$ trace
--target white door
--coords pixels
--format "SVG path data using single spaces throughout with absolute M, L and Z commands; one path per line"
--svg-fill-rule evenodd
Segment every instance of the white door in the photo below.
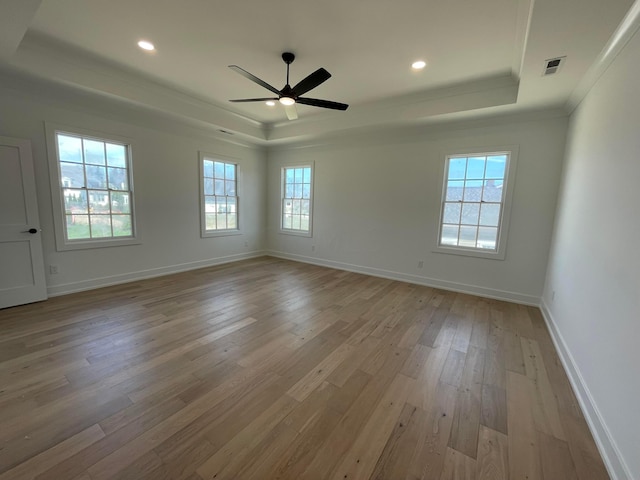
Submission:
M 0 137 L 0 308 L 4 308 L 47 299 L 42 248 L 31 146 L 28 140 Z

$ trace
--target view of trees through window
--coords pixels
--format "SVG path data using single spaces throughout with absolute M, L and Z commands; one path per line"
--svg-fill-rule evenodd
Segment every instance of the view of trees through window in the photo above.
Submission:
M 133 236 L 133 227 L 131 203 L 132 195 L 129 178 L 129 165 L 127 145 L 66 134 L 56 133 L 59 172 L 65 211 L 65 235 L 68 240 L 99 239 Z
M 504 197 L 503 192 L 509 155 L 505 153 L 475 154 L 471 156 L 452 156 L 447 159 L 445 185 L 441 217 L 440 246 L 454 246 L 496 251 L 499 234 L 501 215 Z
M 204 202 L 206 231 L 238 230 L 238 207 L 237 184 L 237 164 L 204 158 L 203 162 Z
M 283 170 L 283 187 L 282 210 L 282 229 L 306 232 L 310 232 L 311 204 L 311 167 L 285 167 Z

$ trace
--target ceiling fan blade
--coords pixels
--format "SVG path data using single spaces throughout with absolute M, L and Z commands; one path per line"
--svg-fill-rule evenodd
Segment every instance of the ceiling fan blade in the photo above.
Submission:
M 288 119 L 290 120 L 294 120 L 298 119 L 297 108 L 296 110 L 295 104 L 291 105 L 285 105 L 284 109 Z
M 229 100 L 230 102 L 239 103 L 250 102 L 269 101 L 269 100 L 273 101 L 277 101 L 278 100 L 277 96 L 276 98 L 261 98 L 241 99 L 235 99 Z
M 230 68 L 246 78 L 260 85 L 269 90 L 279 96 L 281 92 L 274 87 L 265 82 L 259 78 L 248 72 L 240 67 L 236 65 L 229 65 L 229 69 Z
M 323 68 L 319 68 L 318 70 L 309 75 L 292 88 L 293 93 L 297 96 L 300 96 L 318 86 L 322 83 L 329 79 L 331 75 L 328 71 Z
M 341 103 L 330 101 L 317 99 L 307 98 L 297 98 L 296 102 L 302 104 L 319 107 L 340 110 L 346 110 L 349 105 Z

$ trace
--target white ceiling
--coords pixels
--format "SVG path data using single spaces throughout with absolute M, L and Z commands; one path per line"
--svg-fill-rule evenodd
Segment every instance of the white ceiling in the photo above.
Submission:
M 3 67 L 113 97 L 187 119 L 198 124 L 231 131 L 258 142 L 282 141 L 350 128 L 437 120 L 441 115 L 467 116 L 563 107 L 633 4 L 632 0 L 362 0 L 269 0 L 222 1 L 218 0 L 5 0 L 2 6 L 0 61 Z M 279 89 L 285 85 L 286 66 L 279 57 L 283 51 L 293 51 L 297 57 L 291 68 L 291 85 L 322 66 L 334 76 L 304 96 L 348 103 L 351 108 L 344 112 L 297 105 L 299 120 L 288 121 L 281 106 L 269 107 L 263 103 L 231 104 L 228 99 L 271 96 L 270 92 L 230 70 L 227 65 L 236 64 Z M 567 61 L 558 75 L 541 77 L 545 59 L 567 55 Z M 135 45 L 142 38 L 153 41 L 158 50 L 150 55 Z M 412 71 L 409 64 L 417 59 L 427 60 L 427 68 L 419 72 Z

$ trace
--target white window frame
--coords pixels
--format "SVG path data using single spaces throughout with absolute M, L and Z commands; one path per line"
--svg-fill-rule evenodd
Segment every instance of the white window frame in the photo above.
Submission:
M 218 154 L 200 151 L 198 157 L 199 164 L 200 204 L 200 214 L 201 236 L 203 238 L 229 236 L 242 234 L 242 220 L 241 207 L 242 179 L 241 164 L 239 159 Z M 222 229 L 210 230 L 206 228 L 206 210 L 205 184 L 204 159 L 211 161 L 235 165 L 236 187 L 236 228 L 230 229 Z
M 280 184 L 281 188 L 279 216 L 279 233 L 289 235 L 308 237 L 313 237 L 313 220 L 314 190 L 314 180 L 315 176 L 314 167 L 314 162 L 309 163 L 300 163 L 282 164 L 280 171 Z M 285 184 L 286 180 L 286 169 L 294 169 L 297 168 L 310 168 L 310 191 L 309 198 L 310 202 L 309 209 L 309 230 L 289 229 L 283 227 L 284 213 L 284 205 L 286 190 Z
M 141 244 L 142 240 L 137 225 L 137 215 L 135 209 L 135 202 L 133 164 L 132 159 L 133 143 L 132 139 L 118 135 L 71 126 L 45 122 L 45 127 L 52 199 L 52 205 L 54 216 L 54 229 L 57 251 L 78 250 Z M 131 216 L 132 235 L 124 237 L 115 237 L 80 239 L 67 239 L 63 187 L 61 183 L 58 148 L 57 134 L 73 136 L 98 141 L 124 145 L 127 150 L 127 162 L 129 201 Z
M 438 211 L 437 224 L 434 252 L 499 260 L 504 260 L 506 256 L 507 240 L 509 229 L 509 224 L 514 188 L 518 155 L 518 145 L 509 145 L 507 146 L 499 146 L 472 148 L 458 149 L 451 153 L 443 153 L 444 160 L 441 164 L 440 177 L 442 181 L 440 192 L 440 203 Z M 440 243 L 443 220 L 448 171 L 449 159 L 459 157 L 490 156 L 507 154 L 507 161 L 503 186 L 503 194 L 501 202 L 501 210 L 498 228 L 498 236 L 495 250 L 483 249 L 476 247 L 470 247 L 441 245 Z

